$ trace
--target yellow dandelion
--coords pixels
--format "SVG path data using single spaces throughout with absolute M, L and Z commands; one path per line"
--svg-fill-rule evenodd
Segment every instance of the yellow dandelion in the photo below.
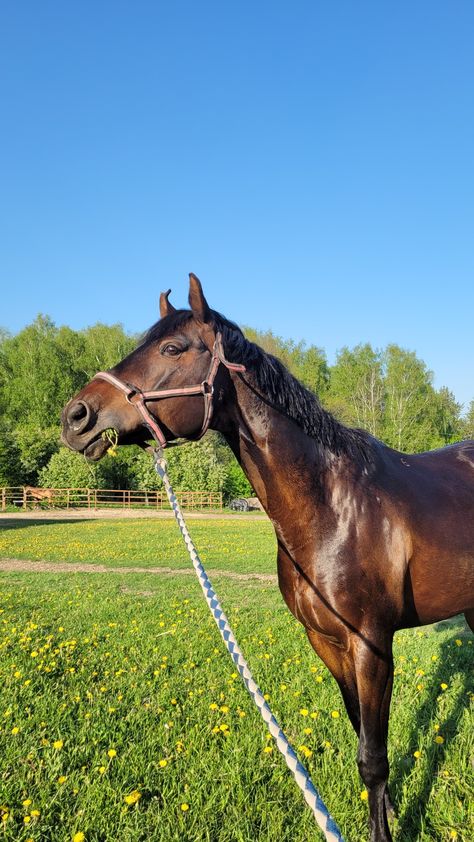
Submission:
M 434 738 L 434 742 L 438 744 L 443 744 L 444 742 L 444 738 L 440 735 L 438 735 Z
M 368 799 L 368 792 L 367 790 L 363 790 L 360 794 L 360 799 L 364 801 L 367 801 Z
M 117 755 L 117 751 L 114 748 L 110 748 L 107 752 L 109 758 L 113 758 Z
M 60 739 L 53 742 L 53 747 L 57 750 L 61 750 L 63 747 L 63 740 Z
M 209 705 L 210 710 L 217 710 L 219 706 L 215 703 L 214 702 Z
M 440 684 L 441 689 L 444 691 L 446 690 L 448 686 L 447 684 L 443 682 L 443 683 Z
M 455 643 L 457 646 L 462 646 L 462 640 L 458 639 L 457 640 L 456 638 Z
M 137 803 L 141 797 L 141 793 L 137 790 L 133 790 L 132 792 L 124 797 L 124 799 L 127 805 L 132 805 Z
M 418 759 L 419 758 L 421 757 L 421 752 L 420 750 L 416 750 L 414 753 L 414 757 Z
M 340 714 L 338 710 L 335 710 L 331 711 L 331 717 L 335 719 L 338 718 L 339 718 Z
M 185 812 L 189 810 L 189 804 L 185 803 L 182 803 L 180 806 L 182 811 Z
M 56 782 L 61 785 L 65 783 L 68 777 L 63 775 L 58 777 L 58 781 Z
M 305 716 L 304 717 L 308 716 L 309 712 L 309 710 L 305 708 L 301 708 L 299 712 L 301 716 Z
M 166 759 L 160 759 L 158 765 L 162 768 L 163 768 L 167 766 L 168 762 Z
M 17 726 L 15 726 L 11 729 L 11 733 L 14 735 L 18 734 L 20 730 L 21 729 Z
M 31 811 L 31 816 L 35 818 L 36 818 L 40 816 L 40 811 L 36 809 L 32 810 Z
M 24 824 L 29 824 L 31 821 L 31 816 L 29 815 L 25 815 L 23 819 Z
M 308 758 L 312 756 L 312 751 L 305 745 L 303 744 L 298 747 L 299 752 L 300 751 L 306 758 Z
M 27 808 L 28 807 L 30 806 L 32 802 L 31 799 L 24 799 L 22 803 L 23 807 Z
M 72 842 L 84 842 L 85 840 L 85 834 L 82 832 L 77 832 L 73 837 Z
M 268 745 L 264 747 L 263 750 L 264 753 L 270 753 L 273 751 L 273 747 L 270 745 Z

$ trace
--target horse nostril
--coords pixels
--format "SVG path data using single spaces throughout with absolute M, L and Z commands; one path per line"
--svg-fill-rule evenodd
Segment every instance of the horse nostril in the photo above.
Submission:
M 69 426 L 73 432 L 78 433 L 82 432 L 88 424 L 91 414 L 88 406 L 83 400 L 76 400 L 69 408 L 67 412 L 67 421 Z

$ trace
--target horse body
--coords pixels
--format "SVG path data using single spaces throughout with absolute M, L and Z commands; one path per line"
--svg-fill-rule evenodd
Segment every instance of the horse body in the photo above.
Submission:
M 389 710 L 393 677 L 392 642 L 396 629 L 438 621 L 464 611 L 469 625 L 474 628 L 474 442 L 467 442 L 425 454 L 407 455 L 394 451 L 363 432 L 350 430 L 337 422 L 276 360 L 245 340 L 237 327 L 209 309 L 198 280 L 190 275 L 190 311 L 175 311 L 164 294 L 160 299 L 162 320 L 150 331 L 142 345 L 100 381 L 92 381 L 64 408 L 63 437 L 68 445 L 97 460 L 109 446 L 100 438 L 104 428 L 115 426 L 122 443 L 147 440 L 145 400 L 149 389 L 167 388 L 166 400 L 154 397 L 153 417 L 163 438 L 199 437 L 211 418 L 211 426 L 221 432 L 238 459 L 275 528 L 278 544 L 277 561 L 279 585 L 287 606 L 304 627 L 311 644 L 337 679 L 349 717 L 359 738 L 358 767 L 369 794 L 371 842 L 390 842 L 387 743 Z M 245 366 L 245 375 L 215 350 L 222 331 L 225 356 Z M 205 407 L 203 420 L 203 396 L 212 390 L 212 419 Z M 183 394 L 183 387 L 202 383 L 200 394 Z M 136 395 L 141 403 L 140 416 L 132 404 Z M 216 379 L 209 388 L 206 379 L 211 369 Z M 216 359 L 225 364 L 212 369 Z

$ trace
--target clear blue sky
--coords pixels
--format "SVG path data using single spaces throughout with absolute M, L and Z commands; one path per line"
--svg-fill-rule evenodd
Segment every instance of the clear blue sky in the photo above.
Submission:
M 332 362 L 338 347 L 369 341 L 377 348 L 393 341 L 417 352 L 435 373 L 437 386 L 447 385 L 464 404 L 474 398 L 474 49 L 474 6 L 471 0 L 399 2 L 297 2 L 220 2 L 88 0 L 78 3 L 3 0 L 0 24 L 0 284 L 0 324 L 15 333 L 40 311 L 77 329 L 97 321 L 122 322 L 128 331 L 140 331 L 156 319 L 158 292 L 172 286 L 175 306 L 186 303 L 188 271 L 199 274 L 210 304 L 236 321 L 323 346 Z

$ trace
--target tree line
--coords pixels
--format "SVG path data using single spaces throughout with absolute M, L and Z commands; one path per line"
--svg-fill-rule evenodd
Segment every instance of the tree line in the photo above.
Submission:
M 58 487 L 158 488 L 160 483 L 152 467 L 150 458 L 137 447 L 122 448 L 95 465 L 60 445 L 60 413 L 65 404 L 98 370 L 110 368 L 136 346 L 139 337 L 127 334 L 121 325 L 96 324 L 78 332 L 65 326 L 57 327 L 49 317 L 41 315 L 14 336 L 0 330 L 0 485 L 38 485 Z M 333 366 L 328 364 L 325 352 L 317 346 L 280 338 L 272 333 L 245 328 L 246 336 L 280 359 L 301 382 L 318 395 L 323 405 L 346 424 L 363 428 L 398 450 L 413 452 L 434 448 L 465 438 L 474 438 L 474 400 L 463 417 L 461 406 L 447 388 L 434 389 L 432 373 L 416 354 L 392 344 L 381 350 L 373 349 L 369 343 L 341 349 Z M 177 489 L 223 491 L 225 498 L 250 495 L 251 489 L 235 459 L 219 435 L 213 433 L 200 442 L 169 450 L 168 459 L 172 481 Z

